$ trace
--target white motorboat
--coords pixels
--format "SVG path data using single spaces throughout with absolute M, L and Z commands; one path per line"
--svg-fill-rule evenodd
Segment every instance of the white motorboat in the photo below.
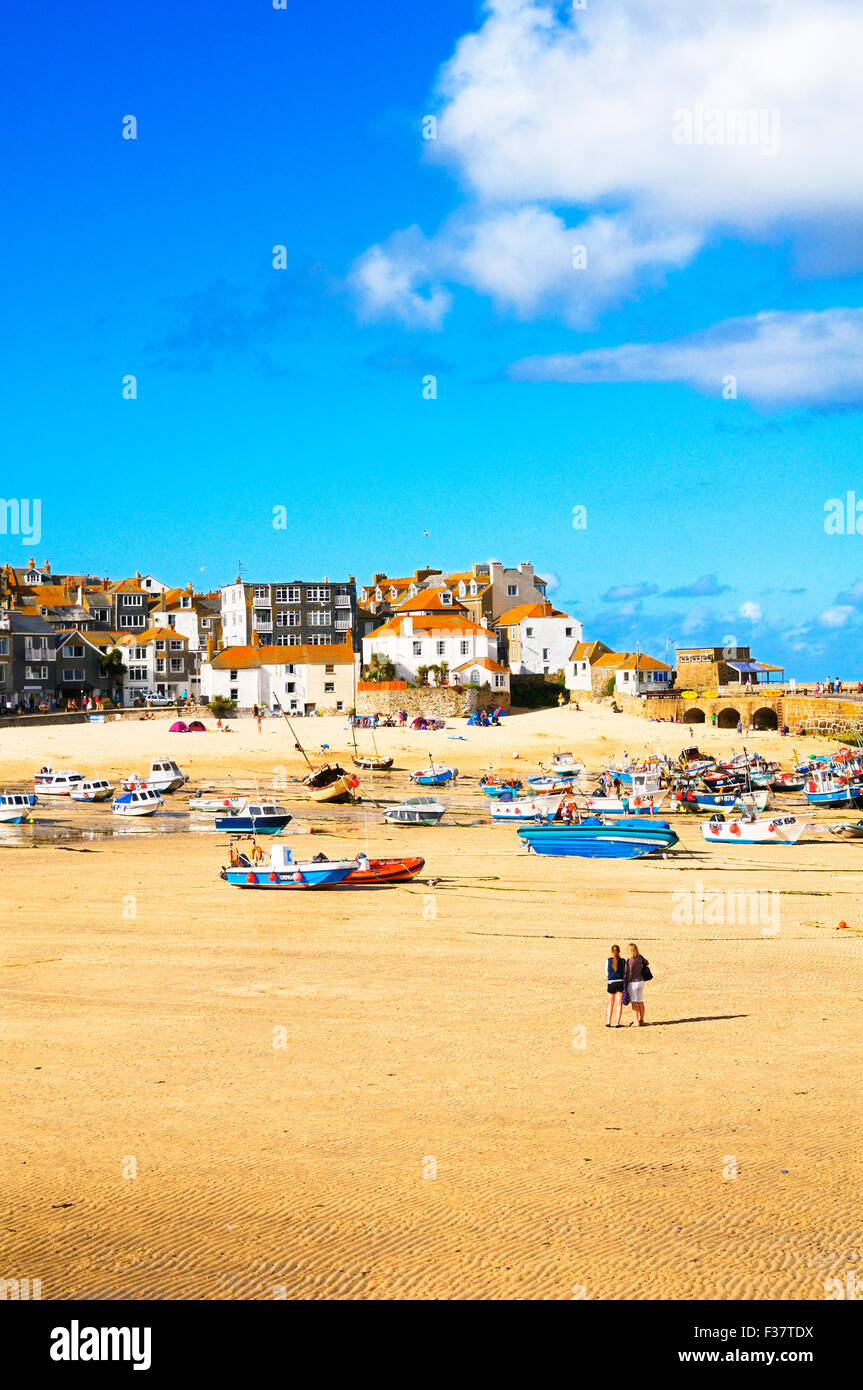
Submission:
M 496 821 L 532 821 L 538 819 L 550 821 L 554 819 L 563 799 L 563 794 L 539 795 L 510 800 L 499 798 L 491 804 L 491 820 Z
M 803 833 L 812 824 L 804 818 L 791 815 L 779 815 L 770 819 L 744 816 L 727 822 L 715 816 L 701 826 L 703 837 L 708 841 L 744 844 L 763 844 L 774 843 L 795 844 Z
M 551 770 L 555 773 L 567 773 L 577 777 L 584 771 L 584 763 L 575 759 L 571 752 L 556 752 L 551 759 Z
M 83 774 L 70 770 L 54 770 L 45 766 L 34 776 L 35 793 L 42 795 L 61 796 L 69 796 L 73 787 L 85 780 Z
M 398 805 L 385 808 L 383 812 L 384 819 L 391 824 L 409 824 L 432 825 L 439 823 L 447 808 L 430 795 L 406 799 Z
M 112 810 L 115 815 L 130 817 L 147 816 L 154 814 L 163 804 L 162 798 L 158 791 L 145 785 L 140 785 L 133 789 L 127 790 L 113 800 L 112 805 Z
M 227 815 L 234 811 L 239 811 L 245 804 L 246 798 L 240 795 L 220 797 L 211 795 L 207 797 L 198 792 L 195 796 L 191 797 L 188 804 L 190 812 L 198 814 L 215 816 Z
M 105 801 L 112 797 L 115 789 L 112 783 L 106 779 L 98 778 L 89 778 L 77 783 L 70 793 L 71 799 L 78 802 L 94 802 Z
M 142 786 L 146 786 L 161 793 L 172 793 L 182 788 L 190 780 L 182 772 L 174 760 L 165 758 L 152 762 L 150 772 L 143 778 L 132 772 L 122 783 L 123 791 L 130 791 Z
M 0 793 L 0 824 L 20 824 L 32 818 L 32 808 L 35 803 L 36 799 L 34 794 L 17 792 Z

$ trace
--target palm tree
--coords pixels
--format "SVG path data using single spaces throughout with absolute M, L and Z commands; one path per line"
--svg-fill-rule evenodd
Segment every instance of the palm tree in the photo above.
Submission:
M 122 655 L 118 647 L 114 646 L 111 650 L 100 655 L 99 661 L 101 674 L 108 680 L 115 703 L 120 703 L 117 698 L 118 688 L 121 684 L 122 678 L 126 671 L 126 667 L 123 662 Z
M 395 679 L 395 665 L 391 658 L 383 657 L 377 652 L 372 652 L 370 665 L 365 668 L 362 674 L 364 680 L 372 682 L 388 682 Z

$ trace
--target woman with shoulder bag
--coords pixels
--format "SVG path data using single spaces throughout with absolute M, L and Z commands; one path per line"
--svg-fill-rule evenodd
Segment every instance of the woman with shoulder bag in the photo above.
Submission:
M 624 1001 L 625 978 L 625 963 L 622 958 L 619 945 L 612 945 L 611 950 L 612 954 L 608 957 L 606 962 L 608 999 L 606 1027 L 621 1027 L 622 1008 Z M 617 1017 L 616 1025 L 612 1022 L 615 1012 Z
M 636 943 L 629 942 L 629 956 L 626 962 L 624 975 L 625 985 L 635 1016 L 630 1026 L 644 1026 L 644 1007 L 643 998 L 644 982 L 653 978 L 647 959 L 640 954 Z

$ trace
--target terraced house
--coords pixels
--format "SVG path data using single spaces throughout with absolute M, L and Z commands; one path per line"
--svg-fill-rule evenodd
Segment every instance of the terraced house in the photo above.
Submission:
M 226 646 L 248 646 L 255 634 L 261 643 L 279 646 L 331 645 L 349 641 L 355 647 L 359 647 L 360 635 L 358 625 L 356 583 L 352 575 L 344 582 L 294 580 L 278 582 L 245 583 L 238 577 L 233 585 L 223 586 L 220 592 L 222 638 Z
M 406 600 L 390 619 L 363 639 L 363 661 L 365 666 L 373 666 L 375 657 L 393 662 L 397 679 L 415 682 L 429 672 L 433 681 L 443 684 L 487 685 L 500 692 L 509 690 L 509 672 L 498 659 L 497 635 L 489 628 L 486 617 L 477 623 L 448 587 L 422 589 Z
M 283 710 L 295 714 L 336 713 L 354 708 L 356 700 L 357 656 L 350 641 L 337 644 L 318 644 L 291 646 L 255 643 L 228 647 L 217 654 L 211 653 L 202 666 L 202 695 L 207 701 L 219 695 L 235 702 L 239 708 L 250 709 L 255 705 L 270 709 L 276 699 Z
M 21 613 L 13 610 L 2 610 L 0 614 L 0 708 L 7 712 L 22 710 L 34 710 L 56 699 L 56 636 L 52 628 L 40 616 Z
M 176 699 L 191 693 L 191 671 L 187 636 L 170 627 L 155 626 L 140 633 L 122 633 L 117 641 L 127 668 L 123 677 L 123 701 L 125 705 L 134 705 L 136 697 L 142 702 L 149 693 Z

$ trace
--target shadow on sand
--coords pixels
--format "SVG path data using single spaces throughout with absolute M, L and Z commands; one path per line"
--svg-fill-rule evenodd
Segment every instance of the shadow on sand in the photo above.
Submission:
M 710 1021 L 717 1021 L 749 1017 L 747 1014 L 734 1015 L 699 1016 L 695 1017 L 655 1021 L 646 1021 L 643 1026 L 650 1027 L 672 1026 L 679 1024 L 686 1024 Z

